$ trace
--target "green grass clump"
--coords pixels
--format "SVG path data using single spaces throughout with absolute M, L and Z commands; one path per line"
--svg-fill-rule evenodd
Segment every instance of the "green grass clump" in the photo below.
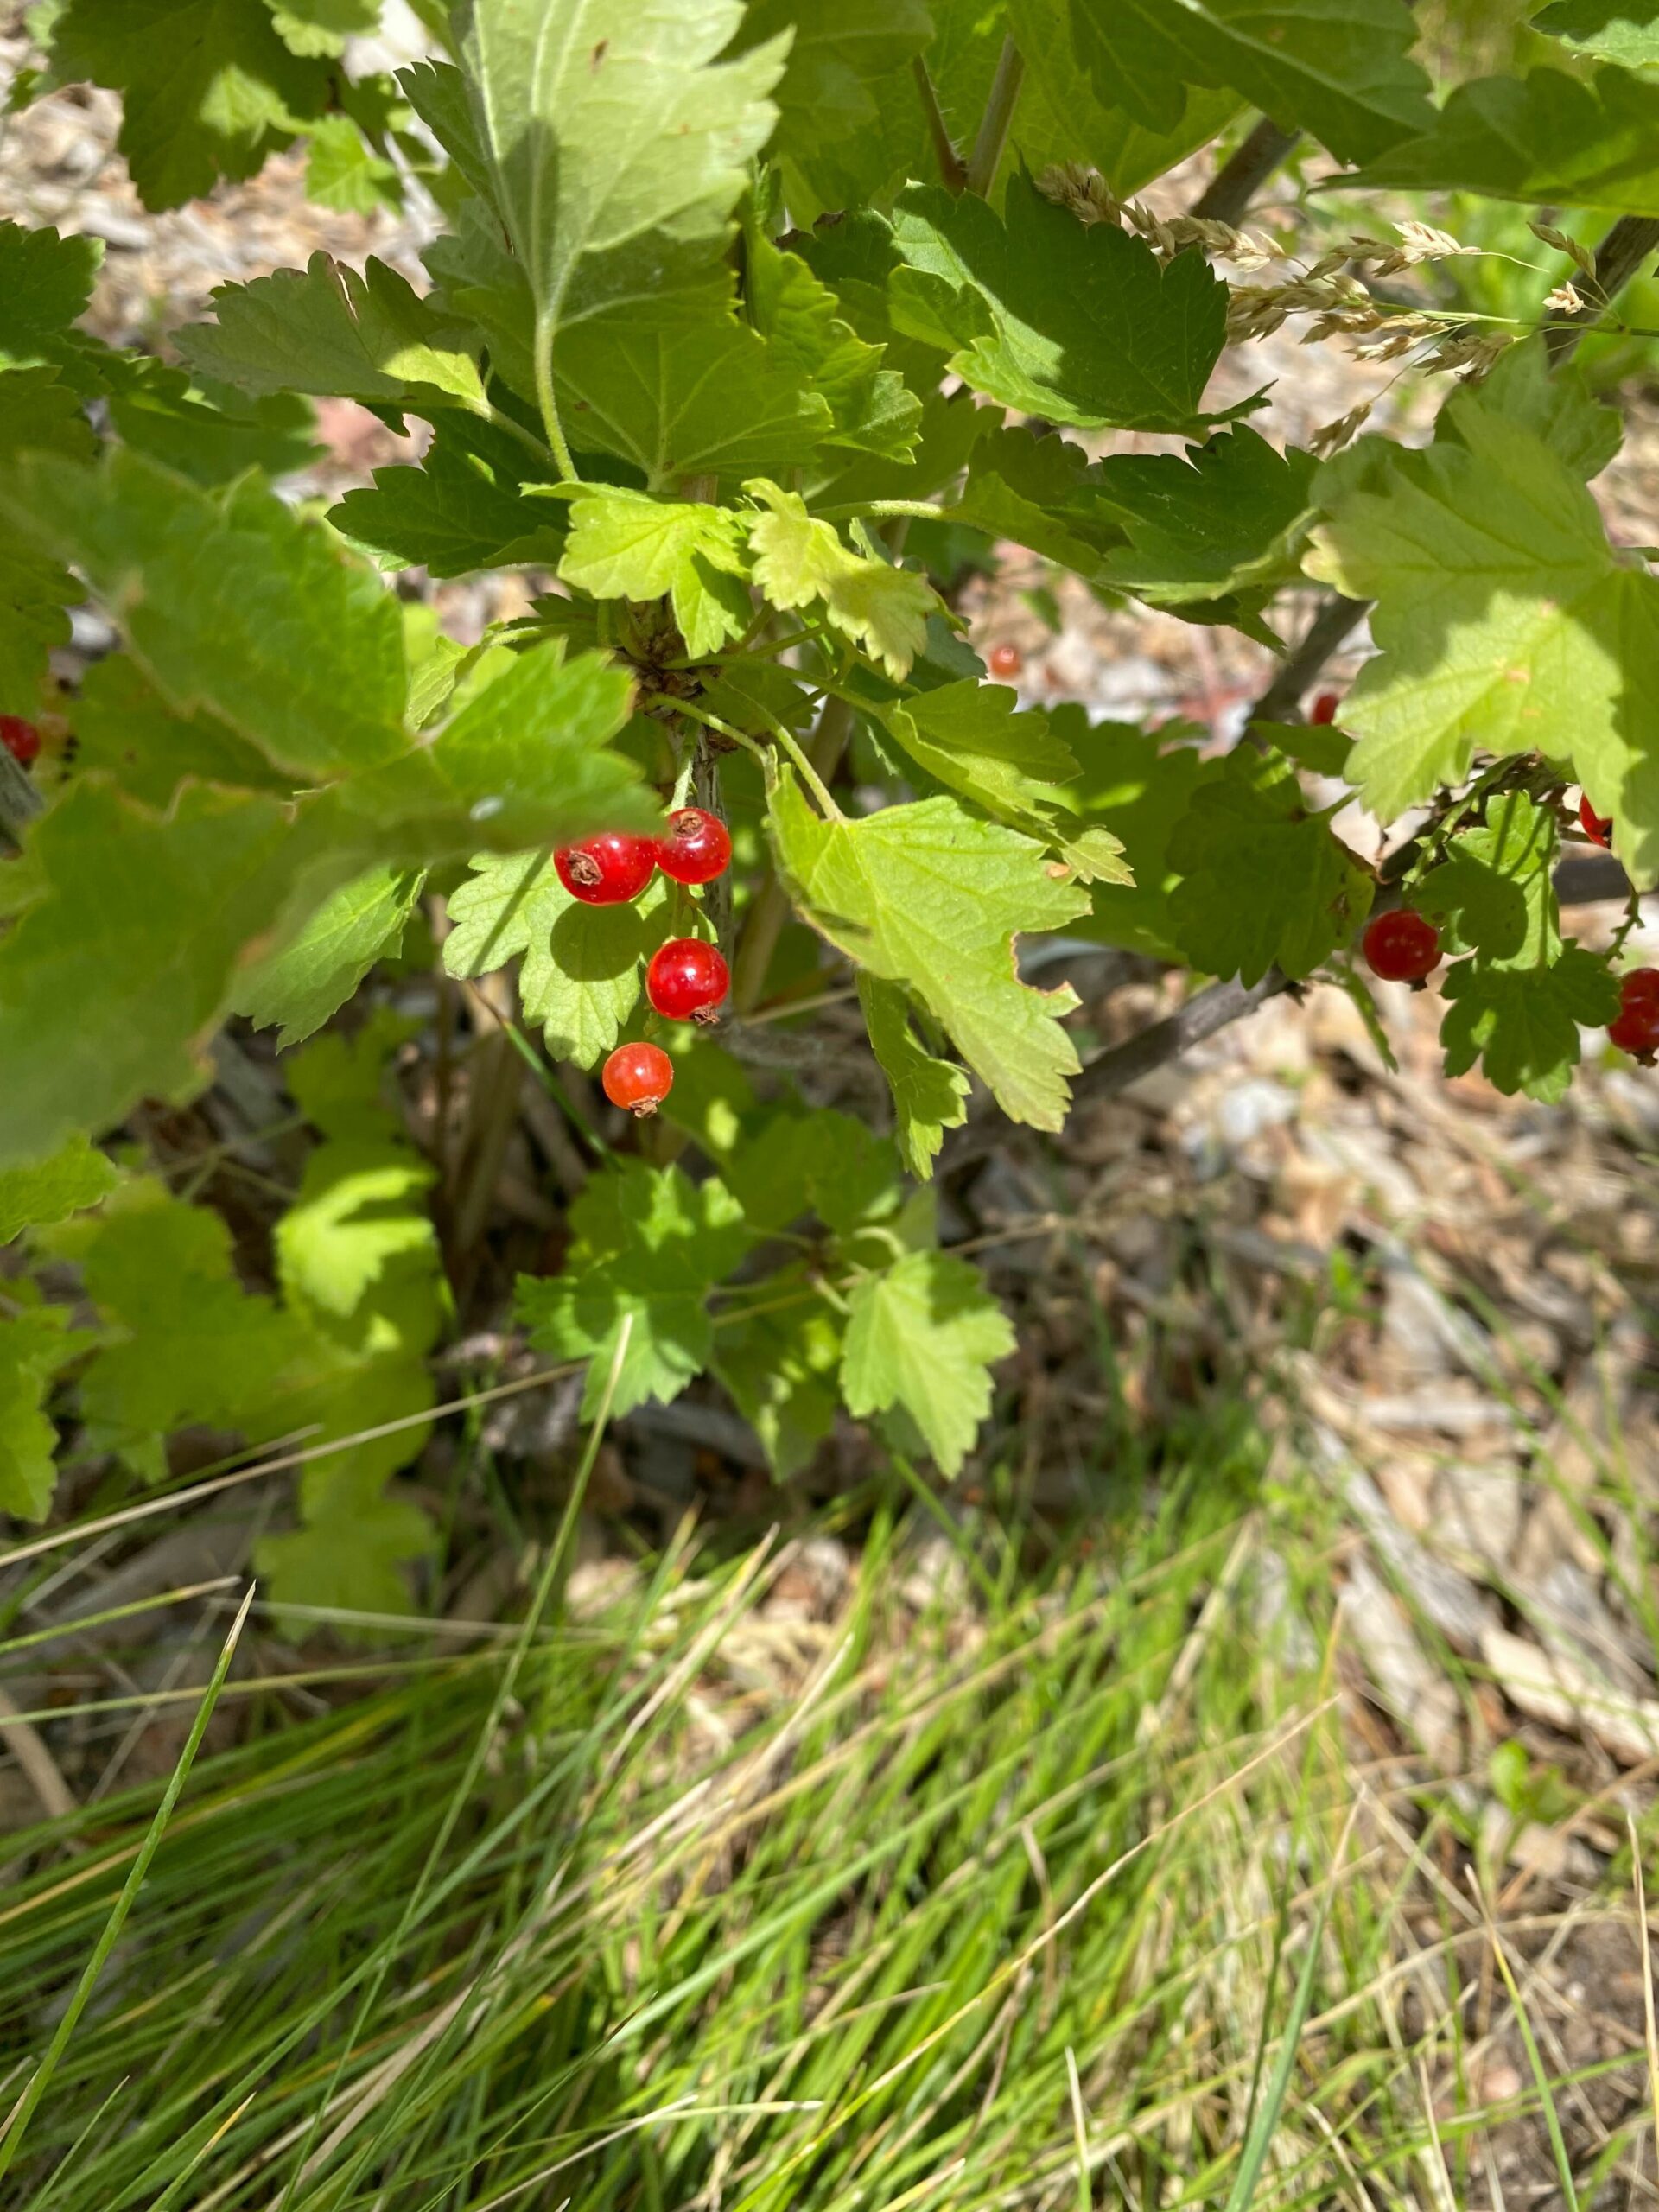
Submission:
M 1402 2027 L 1400 1910 L 1410 1885 L 1347 1760 L 1330 1675 L 1330 1578 L 1309 1494 L 1254 1494 L 1259 1453 L 1174 1481 L 1161 1510 L 1029 1568 L 1033 1543 L 964 1522 L 953 1546 L 921 1508 L 876 1505 L 847 1605 L 830 1624 L 796 1621 L 772 1600 L 793 1548 L 775 1539 L 734 1557 L 685 1537 L 594 1609 L 397 1679 L 354 1704 L 200 1759 L 5 2184 L 34 2212 L 260 2207 L 262 2212 L 483 2212 L 512 2203 L 584 2212 L 821 2212 L 1361 2202 L 1348 2177 L 1371 2174 L 1384 2202 L 1415 2201 L 1435 2150 L 1421 2092 L 1426 2057 L 1456 2046 L 1457 2013 Z M 36 1870 L 0 1897 L 0 2058 L 18 2095 L 99 1939 L 156 1807 L 151 1787 L 11 1841 Z M 1287 1605 L 1265 1618 L 1258 1563 L 1270 1538 L 1288 1561 Z M 1443 1956 L 1479 1961 L 1455 1928 Z

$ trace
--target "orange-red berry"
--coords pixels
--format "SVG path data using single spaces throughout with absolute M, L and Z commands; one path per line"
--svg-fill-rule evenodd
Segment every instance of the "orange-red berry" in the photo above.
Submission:
M 1315 725 L 1328 725 L 1334 722 L 1340 703 L 1339 696 L 1335 691 L 1324 691 L 1316 697 L 1310 710 L 1309 721 Z
M 609 831 L 556 851 L 553 861 L 561 880 L 575 899 L 592 905 L 612 905 L 632 900 L 645 887 L 657 865 L 657 844 L 655 840 Z
M 22 717 L 11 715 L 0 715 L 0 743 L 21 766 L 29 766 L 38 756 L 41 747 L 41 734 L 34 724 Z
M 1010 642 L 1001 642 L 990 646 L 987 658 L 989 671 L 995 677 L 1006 681 L 1010 681 L 1018 677 L 1023 670 L 1023 656 L 1019 647 Z
M 672 1088 L 674 1070 L 667 1052 L 653 1043 L 640 1041 L 620 1045 L 608 1056 L 601 1071 L 601 1085 L 611 1103 L 642 1119 L 653 1115 Z
M 1384 980 L 1417 982 L 1424 979 L 1440 961 L 1440 932 L 1423 916 L 1408 908 L 1399 908 L 1377 915 L 1368 925 L 1362 941 L 1364 956 L 1373 972 Z
M 1578 812 L 1580 823 L 1585 833 L 1593 843 L 1610 849 L 1613 823 L 1611 817 L 1599 816 L 1591 804 L 1588 794 L 1581 794 Z
M 687 807 L 670 814 L 671 837 L 658 842 L 656 855 L 658 866 L 673 880 L 686 886 L 700 885 L 718 878 L 728 868 L 732 849 L 729 831 L 719 817 L 701 808 Z

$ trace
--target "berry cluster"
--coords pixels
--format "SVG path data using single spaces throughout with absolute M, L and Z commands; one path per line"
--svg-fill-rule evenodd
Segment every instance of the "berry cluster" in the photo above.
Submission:
M 556 871 L 573 898 L 597 906 L 625 903 L 638 898 L 658 869 L 683 886 L 700 886 L 718 878 L 730 864 L 731 840 L 724 823 L 705 810 L 689 806 L 670 815 L 670 836 L 658 840 L 609 831 L 555 852 Z M 729 988 L 728 966 L 717 947 L 699 938 L 678 938 L 660 945 L 646 969 L 646 995 L 652 1010 L 667 1020 L 713 1023 Z M 673 1071 L 668 1055 L 656 1044 L 635 1042 L 620 1046 L 609 1056 L 601 1071 L 602 1088 L 611 1103 L 642 1119 L 654 1113 L 672 1086 Z

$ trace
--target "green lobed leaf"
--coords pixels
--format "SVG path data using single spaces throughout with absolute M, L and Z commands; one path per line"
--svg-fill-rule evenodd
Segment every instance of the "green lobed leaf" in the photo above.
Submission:
M 873 1050 L 888 1083 L 893 1101 L 898 1149 L 907 1172 L 923 1180 L 930 1179 L 945 1130 L 965 1123 L 969 1082 L 962 1070 L 925 1051 L 914 1034 L 907 1001 L 902 988 L 868 974 L 859 975 L 858 991 Z
M 54 1373 L 85 1348 L 86 1336 L 69 1332 L 67 1310 L 60 1306 L 28 1306 L 0 1318 L 0 1512 L 33 1522 L 43 1521 L 49 1510 L 56 1482 L 56 1427 L 44 1408 Z
M 772 147 L 782 155 L 806 156 L 871 124 L 877 118 L 876 90 L 894 75 L 908 78 L 912 59 L 927 47 L 932 29 L 925 0 L 750 0 L 734 49 L 744 53 L 772 41 L 788 55 L 774 92 L 779 114 Z
M 27 229 L 16 221 L 0 222 L 0 368 L 10 370 L 55 364 L 60 357 L 62 340 L 88 306 L 103 255 L 102 240 L 84 234 L 61 238 L 54 227 Z
M 1050 874 L 1040 845 L 998 824 L 975 819 L 950 798 L 890 806 L 861 820 L 823 821 L 810 811 L 791 773 L 785 772 L 772 797 L 770 821 L 778 858 L 808 921 L 861 969 L 909 989 L 942 1024 L 1011 1117 L 1052 1129 L 1063 1122 L 1077 1055 L 1058 1018 L 1077 1003 L 1068 988 L 1045 994 L 1019 982 L 1010 941 L 1016 931 L 1058 928 L 1086 909 L 1088 895 Z
M 331 76 L 324 59 L 297 55 L 281 38 L 266 0 L 69 0 L 51 19 L 48 50 L 59 81 L 89 79 L 121 92 L 123 119 L 118 143 L 142 200 L 151 209 L 168 208 L 208 194 L 219 179 L 246 179 L 328 104 Z
M 380 0 L 267 0 L 277 33 L 293 53 L 301 55 L 340 55 L 349 37 L 371 35 L 379 28 Z
M 643 963 L 671 931 L 667 880 L 658 875 L 632 903 L 596 907 L 575 899 L 560 880 L 547 851 L 474 858 L 473 875 L 448 894 L 448 909 L 452 927 L 442 947 L 444 964 L 449 974 L 467 977 L 490 972 L 520 956 L 519 999 L 526 1021 L 543 1029 L 549 1056 L 592 1067 L 613 1049 L 641 996 Z
M 1488 967 L 1531 969 L 1554 960 L 1560 951 L 1559 912 L 1551 875 L 1558 842 L 1555 816 L 1522 791 L 1499 793 L 1488 804 L 1486 822 L 1455 833 L 1448 843 L 1447 856 L 1423 877 L 1412 893 L 1411 904 L 1436 922 L 1448 950 L 1475 950 Z
M 422 566 L 440 579 L 523 563 L 555 567 L 563 546 L 563 516 L 557 502 L 522 498 L 519 486 L 543 474 L 517 439 L 469 414 L 443 413 L 420 466 L 391 466 L 373 471 L 372 487 L 353 487 L 330 512 L 329 519 L 345 534 L 372 551 L 383 567 Z
M 1564 1096 L 1580 1056 L 1579 1027 L 1602 1027 L 1615 1017 L 1620 1002 L 1619 985 L 1604 960 L 1571 944 L 1555 958 L 1520 965 L 1492 965 L 1479 957 L 1457 962 L 1441 981 L 1442 995 L 1450 1002 L 1440 1032 L 1448 1075 L 1460 1075 L 1479 1060 L 1487 1080 L 1505 1095 L 1519 1091 L 1548 1103 Z
M 1405 0 L 1071 0 L 1071 16 L 1077 53 L 1103 99 L 1119 102 L 1150 128 L 1166 130 L 1177 126 L 1187 87 L 1228 87 L 1262 110 L 1282 127 L 1307 130 L 1344 162 L 1367 161 L 1432 123 L 1427 78 L 1410 57 L 1416 30 Z
M 286 797 L 292 791 L 292 778 L 272 766 L 263 752 L 206 712 L 187 715 L 174 710 L 130 655 L 115 652 L 89 666 L 72 709 L 78 764 L 85 772 L 105 773 L 127 793 L 163 811 L 169 805 L 181 782 L 189 778 Z
M 118 1179 L 115 1166 L 78 1131 L 54 1153 L 41 1160 L 0 1171 L 0 1247 L 9 1243 L 27 1228 L 53 1225 L 98 1204 L 114 1188 Z
M 727 509 L 703 503 L 664 502 L 620 487 L 603 486 L 583 491 L 570 505 L 569 537 L 559 569 L 562 579 L 594 597 L 645 601 L 669 595 L 687 651 L 695 657 L 707 656 L 747 629 L 753 612 L 747 588 L 744 518 Z
M 1161 264 L 1147 242 L 1108 224 L 1085 226 L 1020 175 L 1008 183 L 1005 224 L 985 202 L 969 194 L 954 199 L 939 187 L 912 187 L 896 208 L 893 237 L 905 265 L 890 281 L 892 310 L 898 327 L 948 349 L 950 367 L 976 389 L 1008 407 L 1077 427 L 1186 431 L 1201 423 L 1203 392 L 1225 340 L 1226 288 L 1196 251 Z
M 331 893 L 308 917 L 298 931 L 281 950 L 260 961 L 237 988 L 233 1007 L 259 1027 L 278 1027 L 278 1049 L 288 1050 L 318 1031 L 353 994 L 377 961 L 397 953 L 424 881 L 423 872 L 383 862 Z
M 502 224 L 533 296 L 536 346 L 544 376 L 558 334 L 569 325 L 618 304 L 663 302 L 684 286 L 699 287 L 723 248 L 729 217 L 777 114 L 767 98 L 784 67 L 783 41 L 772 41 L 732 60 L 719 60 L 743 20 L 738 0 L 679 0 L 665 10 L 654 0 L 467 0 L 460 19 L 461 56 L 472 99 L 474 134 Z
M 759 1313 L 753 1319 L 724 1315 L 715 1341 L 713 1371 L 758 1435 L 778 1478 L 785 1481 L 809 1465 L 823 1440 L 832 1433 L 839 1402 L 836 1377 L 842 1353 L 842 1337 L 836 1319 L 805 1280 L 784 1274 L 774 1280 L 798 1290 L 797 1300 L 784 1309 Z
M 1262 600 L 1297 575 L 1302 538 L 1312 518 L 1319 464 L 1311 454 L 1293 449 L 1282 455 L 1254 430 L 1242 424 L 1182 455 L 1113 455 L 1072 501 L 1090 515 L 1116 523 L 1128 536 L 1128 547 L 1104 554 L 1099 578 L 1156 604 L 1179 607 L 1251 590 Z
M 1057 709 L 1052 716 L 1080 763 L 1082 774 L 1067 793 L 1081 819 L 1107 826 L 1121 842 L 1134 883 L 1097 885 L 1093 891 L 1093 918 L 1077 925 L 1080 933 L 1170 962 L 1182 957 L 1169 900 L 1179 880 L 1179 856 L 1173 833 L 1192 809 L 1197 791 L 1226 774 L 1224 760 L 1203 756 L 1191 728 L 1172 727 L 1154 732 L 1109 721 L 1091 724 L 1080 706 Z
M 1659 67 L 1659 0 L 1554 0 L 1532 19 L 1532 29 L 1556 38 L 1572 51 L 1631 68 Z
M 555 1359 L 590 1358 L 584 1408 L 591 1416 L 604 1395 L 619 1335 L 626 1319 L 633 1325 L 617 1382 L 613 1408 L 619 1415 L 650 1398 L 669 1401 L 709 1364 L 714 1341 L 707 1295 L 738 1264 L 750 1242 L 737 1201 L 716 1178 L 695 1185 L 677 1167 L 657 1169 L 633 1159 L 590 1180 L 570 1210 L 575 1236 L 566 1274 L 546 1280 L 519 1277 L 516 1311 L 535 1344 Z
M 1330 829 L 1328 814 L 1309 814 L 1294 773 L 1251 752 L 1230 755 L 1224 775 L 1194 790 L 1191 808 L 1169 833 L 1168 855 L 1182 876 L 1168 899 L 1169 919 L 1182 950 L 1198 970 L 1254 984 L 1275 963 L 1292 978 L 1306 977 L 1339 944 L 1347 943 L 1370 911 L 1372 880 Z
M 1065 786 L 1079 775 L 1078 763 L 1065 745 L 1053 734 L 1048 717 L 1037 709 L 1018 710 L 1018 694 L 1008 687 L 969 680 L 936 687 L 888 706 L 882 722 L 907 753 L 941 784 L 970 800 L 996 818 L 1054 848 L 1081 880 L 1129 881 L 1116 839 L 1104 830 L 1086 831 L 1070 814 Z
M 1357 737 L 1350 768 L 1369 806 L 1385 820 L 1466 775 L 1477 747 L 1497 754 L 1535 749 L 1572 760 L 1578 778 L 1616 818 L 1615 849 L 1640 881 L 1659 875 L 1659 712 L 1645 674 L 1659 651 L 1659 582 L 1608 543 L 1600 515 L 1579 473 L 1497 393 L 1461 392 L 1442 414 L 1446 429 L 1425 452 L 1406 453 L 1367 441 L 1328 502 L 1308 570 L 1354 595 L 1376 599 L 1372 632 L 1381 649 L 1344 700 L 1344 722 Z
M 305 197 L 313 204 L 343 212 L 369 216 L 382 208 L 401 209 L 404 188 L 396 164 L 377 153 L 353 118 L 342 114 L 321 118 L 312 128 L 307 163 Z
M 746 302 L 755 326 L 767 340 L 774 359 L 794 368 L 800 379 L 824 398 L 833 418 L 823 443 L 901 461 L 913 451 L 923 416 L 923 404 L 894 371 L 881 367 L 885 347 L 861 340 L 837 312 L 836 296 L 799 255 L 781 251 L 753 223 L 745 233 Z
M 1015 1349 L 1014 1331 L 976 1269 L 962 1260 L 937 1251 L 909 1253 L 887 1270 L 862 1277 L 851 1291 L 841 1372 L 842 1392 L 849 1410 L 858 1416 L 899 1408 L 913 1421 L 946 1477 L 958 1473 L 992 1402 L 989 1366 Z
M 211 493 L 131 452 L 117 448 L 95 468 L 47 455 L 28 456 L 0 493 L 0 512 L 46 552 L 76 565 L 126 629 L 135 658 L 170 704 L 187 714 L 206 709 L 280 766 L 311 779 L 391 758 L 408 743 L 401 724 L 406 679 L 397 602 L 319 525 L 304 520 L 251 479 Z
M 804 610 L 821 601 L 830 625 L 856 643 L 896 681 L 902 681 L 926 640 L 928 615 L 939 602 L 931 585 L 914 572 L 854 553 L 843 546 L 832 526 L 810 515 L 801 497 L 765 480 L 752 480 L 744 488 L 763 508 L 747 525 L 754 582 L 772 606 L 784 611 Z
M 244 284 L 217 287 L 212 296 L 217 322 L 191 325 L 176 334 L 175 344 L 193 371 L 254 394 L 299 391 L 425 412 L 457 407 L 480 409 L 486 402 L 472 335 L 415 292 L 404 277 L 371 256 L 362 275 L 321 251 L 313 254 L 304 271 L 287 268 Z
M 1490 77 L 1457 86 L 1432 126 L 1370 162 L 1359 181 L 1368 187 L 1468 189 L 1499 199 L 1596 207 L 1636 214 L 1659 214 L 1659 84 L 1609 63 L 1585 80 L 1550 66 L 1534 69 L 1524 78 Z
M 0 544 L 0 711 L 32 716 L 38 709 L 53 649 L 69 644 L 73 633 L 67 610 L 81 602 L 84 592 L 65 566 L 14 544 Z M 0 405 L 3 405 L 3 389 L 0 386 Z

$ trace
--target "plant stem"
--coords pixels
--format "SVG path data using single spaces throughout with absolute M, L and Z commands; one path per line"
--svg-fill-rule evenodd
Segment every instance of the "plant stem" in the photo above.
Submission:
M 1567 360 L 1586 329 L 1594 325 L 1611 305 L 1618 292 L 1638 273 L 1643 262 L 1659 250 L 1659 219 L 1627 215 L 1619 218 L 1605 237 L 1595 256 L 1597 296 L 1572 315 L 1562 317 L 1546 332 L 1546 346 L 1553 365 Z
M 912 71 L 927 121 L 930 135 L 944 183 L 954 194 L 961 194 L 967 182 L 967 170 L 945 122 L 925 58 L 919 53 L 912 60 Z
M 553 382 L 551 359 L 555 328 L 551 317 L 545 315 L 537 317 L 534 340 L 534 374 L 538 406 L 547 434 L 549 447 L 562 479 L 572 482 L 580 481 L 562 425 Z
M 740 1014 L 750 1013 L 762 997 L 773 953 L 790 911 L 790 902 L 774 869 L 766 878 L 750 907 L 734 959 L 732 998 L 734 1011 Z M 827 785 L 835 774 L 853 729 L 854 710 L 842 699 L 831 698 L 825 707 L 811 743 L 810 756 L 816 772 Z
M 982 122 L 967 165 L 966 189 L 982 198 L 987 196 L 999 168 L 1006 146 L 1024 74 L 1025 64 L 1011 37 L 1005 38 Z
M 1300 133 L 1284 131 L 1264 115 L 1220 169 L 1191 209 L 1193 217 L 1236 226 L 1258 189 L 1296 144 Z

